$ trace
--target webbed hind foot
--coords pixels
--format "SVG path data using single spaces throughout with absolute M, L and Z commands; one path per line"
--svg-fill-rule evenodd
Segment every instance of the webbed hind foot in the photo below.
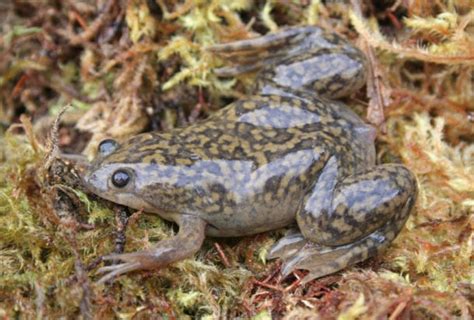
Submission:
M 286 276 L 296 269 L 302 269 L 310 271 L 302 280 L 302 285 L 314 279 L 322 277 L 339 271 L 347 267 L 367 259 L 385 248 L 390 242 L 388 238 L 383 235 L 383 231 L 377 231 L 372 234 L 360 240 L 350 244 L 333 247 L 320 245 L 307 240 L 300 234 L 293 234 L 280 239 L 271 249 L 268 256 L 269 259 L 279 258 L 283 260 L 281 271 L 282 275 Z

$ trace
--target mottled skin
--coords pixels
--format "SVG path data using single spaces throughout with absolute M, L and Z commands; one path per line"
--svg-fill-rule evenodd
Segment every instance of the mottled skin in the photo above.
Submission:
M 282 271 L 285 275 L 296 268 L 311 270 L 305 281 L 331 273 L 368 258 L 387 246 L 401 230 L 414 205 L 417 193 L 415 177 L 404 166 L 397 164 L 376 165 L 374 146 L 375 131 L 344 105 L 327 98 L 344 96 L 358 89 L 365 82 L 365 60 L 362 53 L 334 34 L 326 33 L 315 27 L 289 28 L 287 30 L 258 38 L 214 46 L 211 50 L 238 65 L 217 70 L 222 75 L 228 76 L 260 69 L 255 90 L 258 94 L 236 101 L 204 121 L 165 133 L 146 133 L 131 138 L 100 154 L 90 167 L 84 180 L 92 191 L 102 197 L 133 208 L 155 213 L 178 224 L 181 230 L 175 237 L 158 243 L 152 250 L 106 256 L 108 260 L 116 259 L 123 263 L 105 267 L 99 271 L 108 273 L 99 281 L 106 281 L 117 275 L 136 270 L 157 268 L 192 255 L 200 248 L 205 235 L 224 237 L 254 234 L 290 225 L 296 220 L 299 230 L 280 240 L 270 252 L 270 256 L 284 259 Z M 129 178 L 124 186 L 117 187 L 112 180 L 118 169 Z

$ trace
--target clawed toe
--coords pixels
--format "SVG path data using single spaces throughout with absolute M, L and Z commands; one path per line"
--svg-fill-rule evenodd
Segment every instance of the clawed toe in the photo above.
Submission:
M 125 261 L 130 262 L 132 254 L 127 254 L 127 253 L 125 254 L 113 254 L 107 255 L 102 257 L 102 261 Z
M 310 32 L 314 29 L 306 27 L 298 28 L 288 28 L 284 30 L 277 32 L 258 37 L 221 44 L 217 44 L 209 47 L 209 50 L 217 53 L 238 54 L 242 52 L 255 50 L 256 49 L 266 49 L 283 46 L 289 42 L 293 38 L 298 36 L 302 37 L 306 33 Z
M 199 217 L 190 215 L 180 215 L 178 222 L 180 228 L 178 234 L 171 238 L 163 240 L 151 249 L 122 254 L 112 254 L 102 257 L 102 261 L 111 261 L 116 264 L 100 268 L 97 272 L 105 275 L 97 281 L 100 284 L 106 282 L 118 276 L 132 271 L 145 270 L 151 270 L 166 266 L 174 262 L 185 259 L 198 251 L 202 244 L 205 234 L 205 230 L 207 223 Z
M 281 239 L 271 248 L 267 257 L 270 259 L 279 258 L 283 261 L 281 268 L 281 272 L 283 276 L 287 276 L 293 271 L 297 269 L 303 269 L 311 272 L 302 280 L 303 284 L 315 279 L 338 271 L 355 262 L 360 261 L 358 255 L 361 251 L 361 247 L 357 243 L 340 246 L 330 247 L 316 244 L 304 238 L 301 233 L 297 232 L 288 235 Z
M 329 247 L 321 246 L 306 240 L 300 232 L 296 232 L 288 235 L 281 239 L 271 248 L 267 257 L 270 259 L 278 258 L 282 259 L 283 263 L 281 269 L 282 276 L 286 276 L 296 269 L 302 269 L 313 270 L 317 265 L 328 264 L 331 260 L 331 253 L 339 250 L 338 249 Z
M 309 261 L 313 262 L 328 263 L 330 260 L 323 258 L 326 253 L 328 249 L 310 242 L 306 242 L 304 247 L 298 250 L 291 256 L 286 256 L 283 260 L 283 264 L 281 270 L 282 274 L 285 276 L 289 274 L 296 269 L 302 269 L 311 270 L 313 266 L 308 266 Z
M 101 274 L 102 273 L 107 273 L 97 281 L 97 284 L 102 284 L 122 274 L 140 269 L 141 265 L 139 262 L 127 262 L 125 263 L 103 267 L 98 270 L 97 273 Z
M 101 267 L 96 273 L 100 274 L 106 273 L 97 282 L 98 284 L 102 284 L 113 279 L 118 276 L 128 272 L 138 270 L 142 268 L 142 264 L 136 260 L 132 259 L 130 254 L 110 254 L 112 255 L 103 256 L 102 259 L 104 261 L 120 261 L 124 263 L 122 263 Z
M 319 278 L 334 273 L 354 264 L 364 260 L 386 247 L 387 241 L 377 241 L 378 232 L 367 237 L 349 244 L 338 246 L 323 246 L 306 240 L 302 240 L 297 236 L 285 237 L 282 245 L 278 246 L 279 243 L 272 249 L 278 252 L 283 261 L 281 272 L 283 276 L 286 276 L 296 269 L 303 269 L 311 272 L 300 282 L 304 284 L 314 279 Z M 305 243 L 301 248 L 301 242 Z M 288 247 L 283 247 L 284 243 Z
M 271 248 L 267 256 L 268 259 L 272 259 L 279 258 L 284 259 L 295 254 L 304 246 L 307 241 L 304 238 L 301 233 L 298 232 L 287 235 L 276 242 Z

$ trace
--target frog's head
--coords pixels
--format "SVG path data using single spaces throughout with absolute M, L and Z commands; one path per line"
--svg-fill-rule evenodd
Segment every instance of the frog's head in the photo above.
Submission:
M 139 170 L 140 164 L 129 160 L 125 153 L 130 151 L 126 150 L 126 145 L 120 145 L 114 140 L 108 139 L 103 141 L 99 144 L 97 157 L 87 168 L 83 176 L 83 181 L 87 189 L 100 197 L 116 203 L 136 209 L 145 209 L 145 211 L 153 211 L 153 206 L 146 201 L 146 191 L 143 189 L 147 187 L 146 171 Z

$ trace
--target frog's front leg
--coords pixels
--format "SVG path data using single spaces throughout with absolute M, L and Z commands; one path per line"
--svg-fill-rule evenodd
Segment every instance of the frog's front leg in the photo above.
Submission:
M 327 163 L 321 174 L 311 190 L 304 199 L 297 214 L 297 220 L 302 236 L 291 235 L 291 242 L 284 238 L 280 241 L 292 244 L 287 246 L 277 243 L 270 253 L 270 257 L 281 257 L 285 260 L 282 269 L 282 274 L 287 274 L 294 269 L 306 269 L 310 271 L 305 282 L 337 271 L 373 256 L 388 245 L 396 236 L 402 228 L 415 204 L 417 193 L 416 180 L 412 173 L 402 165 L 394 164 L 380 165 L 359 173 L 342 179 L 338 177 L 338 164 L 336 158 L 332 157 Z
M 200 218 L 192 215 L 180 215 L 176 222 L 179 224 L 179 231 L 177 235 L 171 238 L 159 242 L 153 249 L 131 253 L 121 254 L 114 254 L 103 257 L 103 260 L 111 260 L 124 262 L 119 264 L 103 267 L 98 270 L 99 273 L 106 273 L 103 277 L 99 279 L 98 283 L 103 283 L 110 280 L 119 275 L 133 271 L 142 270 L 149 270 L 159 268 L 191 256 L 199 250 L 205 237 L 205 232 L 206 222 Z

